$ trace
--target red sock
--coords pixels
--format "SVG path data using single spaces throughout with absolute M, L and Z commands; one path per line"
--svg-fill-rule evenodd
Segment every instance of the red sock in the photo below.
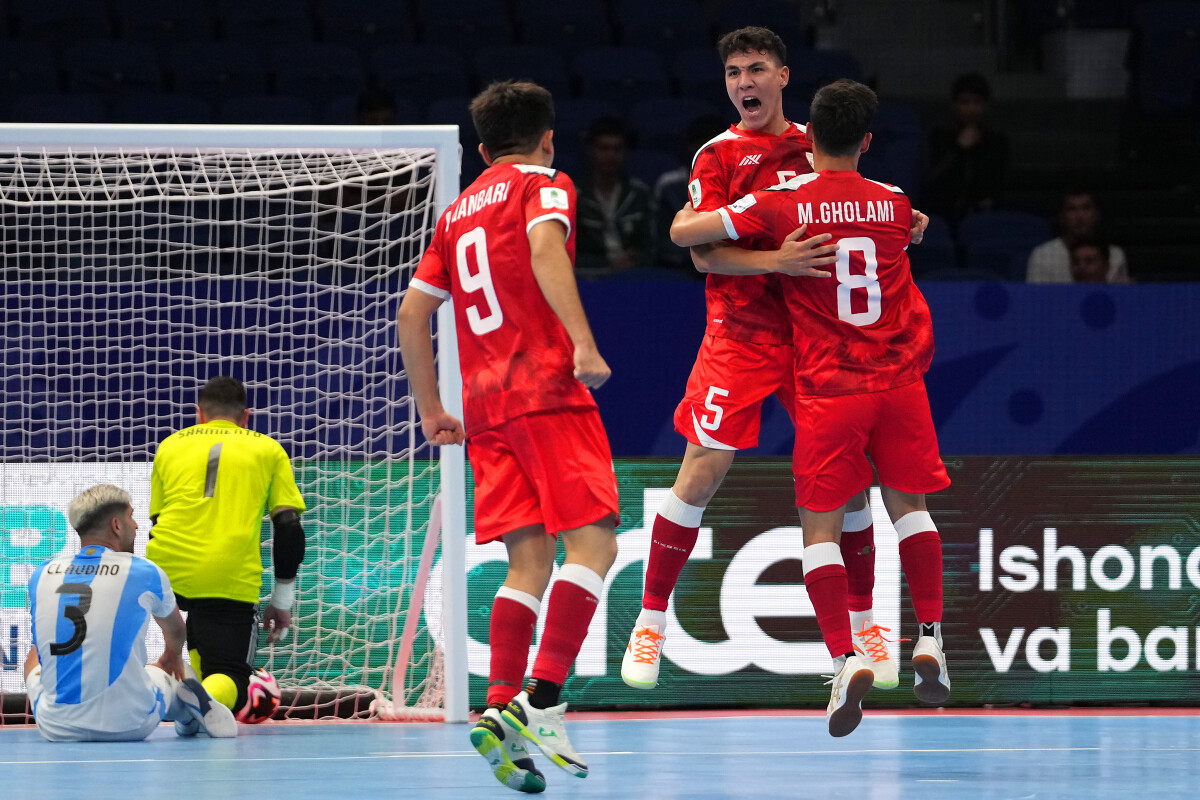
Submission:
M 569 669 L 579 652 L 603 590 L 603 578 L 591 569 L 579 564 L 567 563 L 560 569 L 559 576 L 551 591 L 545 627 L 532 673 L 534 678 L 560 684 L 565 683 Z
M 489 634 L 491 654 L 487 702 L 489 706 L 506 705 L 521 689 L 539 611 L 540 601 L 527 593 L 501 586 L 492 607 Z
M 943 572 L 941 540 L 929 514 L 925 512 L 910 512 L 895 523 L 899 539 L 899 554 L 902 568 L 908 583 L 916 615 L 919 623 L 941 622 L 943 612 Z
M 846 515 L 840 542 L 840 548 L 847 575 L 848 587 L 847 597 L 849 610 L 859 612 L 868 611 L 873 608 L 873 590 L 875 579 L 875 559 L 874 534 L 871 509 L 869 504 L 866 508 Z
M 696 543 L 700 522 L 704 509 L 686 504 L 670 491 L 653 523 L 650 551 L 647 563 L 642 604 L 644 608 L 666 612 L 670 595 L 675 587 L 682 569 L 686 563 Z
M 803 557 L 805 586 L 814 607 L 823 638 L 830 653 L 835 658 L 854 651 L 847 602 L 847 576 L 845 567 L 841 561 L 841 554 L 838 544 L 831 542 L 823 542 L 804 548 Z

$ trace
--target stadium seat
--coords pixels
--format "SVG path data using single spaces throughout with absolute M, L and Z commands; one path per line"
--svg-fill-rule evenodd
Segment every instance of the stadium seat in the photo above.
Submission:
M 711 104 L 685 97 L 677 98 L 661 98 L 637 100 L 632 103 L 629 119 L 639 133 L 638 146 L 642 147 L 675 150 L 679 148 L 682 135 L 691 121 L 706 115 L 723 116 L 724 109 L 719 109 Z M 713 135 L 720 133 L 719 129 L 713 131 Z
M 0 49 L 0 94 L 6 95 L 33 89 L 48 91 L 59 89 L 59 78 L 54 50 L 48 45 L 40 42 L 6 42 Z
M 493 0 L 455 0 L 452 13 L 446 13 L 440 8 L 427 8 L 423 18 L 424 38 L 427 43 L 441 45 L 464 52 L 473 51 L 483 47 L 495 46 L 513 42 L 511 27 L 502 3 L 498 3 Z
M 722 63 L 714 47 L 693 47 L 680 50 L 674 54 L 671 64 L 671 72 L 678 89 L 679 96 L 726 108 L 729 102 L 725 89 Z
M 308 14 L 307 4 L 290 0 L 254 0 L 250 3 L 243 0 L 222 0 L 218 5 L 218 26 L 224 39 L 230 41 L 249 42 L 257 44 L 310 41 L 314 39 L 313 21 Z
M 982 282 L 1007 280 L 1005 275 L 991 270 L 977 268 L 961 267 L 959 268 L 939 269 L 921 273 L 918 277 L 920 282 L 937 281 L 978 281 Z
M 215 103 L 223 102 L 232 94 L 251 94 L 266 90 L 266 69 L 261 48 L 242 42 L 188 42 L 171 49 L 168 66 L 174 77 L 174 90 L 195 94 Z
M 393 45 L 413 41 L 414 26 L 412 17 L 398 0 L 338 0 L 338 2 L 318 4 L 318 23 L 325 41 L 349 44 L 358 47 L 375 47 L 384 44 Z
M 129 42 L 117 42 L 102 40 L 77 41 L 63 48 L 61 61 L 66 73 L 68 86 L 75 90 L 100 92 L 108 94 L 128 90 L 156 90 L 162 86 L 162 72 L 157 54 L 147 45 Z
M 448 95 L 466 95 L 470 90 L 467 67 L 464 59 L 456 50 L 436 45 L 405 45 L 400 47 L 392 46 L 379 48 L 371 57 L 371 68 L 381 85 L 393 91 L 399 99 L 419 105 L 428 105 Z
M 561 150 L 581 152 L 584 133 L 593 120 L 606 116 L 621 116 L 620 107 L 607 101 L 587 98 L 575 100 L 556 101 L 555 141 Z
M 596 0 L 573 0 L 567 3 L 560 0 L 518 0 L 516 10 L 517 21 L 524 43 L 555 47 L 564 53 L 576 53 L 580 48 L 612 43 L 610 28 L 604 5 Z
M 964 220 L 959 229 L 959 241 L 965 251 L 964 268 L 989 270 L 1015 280 L 1024 280 L 1024 264 L 1030 251 L 1038 245 L 1054 237 L 1051 228 L 1045 219 L 1028 213 L 1012 211 L 997 211 L 970 215 Z
M 694 0 L 678 0 L 672 3 L 649 3 L 644 0 L 618 0 L 614 17 L 617 22 L 620 43 L 627 46 L 637 46 L 655 49 L 664 54 L 676 52 L 683 48 L 700 47 L 708 44 L 711 33 L 702 5 Z
M 202 124 L 214 122 L 214 115 L 212 105 L 201 97 L 185 94 L 154 92 L 132 92 L 121 94 L 115 99 L 111 116 L 114 122 L 125 123 Z
M 214 21 L 203 3 L 165 3 L 160 0 L 122 0 L 115 4 L 116 26 L 121 37 L 128 40 L 142 42 L 152 45 L 167 44 L 213 38 L 215 34 Z
M 625 167 L 628 173 L 646 183 L 648 187 L 653 188 L 659 176 L 680 166 L 680 159 L 673 151 L 667 150 L 637 148 L 626 152 Z
M 930 220 L 921 243 L 917 245 L 910 245 L 907 251 L 914 275 L 923 276 L 927 273 L 959 268 L 956 248 L 951 229 L 945 219 L 937 215 L 930 215 Z
M 661 56 L 655 51 L 647 48 L 629 47 L 591 47 L 578 52 L 573 61 L 573 72 L 580 80 L 581 98 L 605 100 L 624 105 L 641 99 L 667 97 L 669 90 L 668 74 Z
M 569 73 L 566 62 L 556 49 L 539 43 L 526 45 L 486 47 L 478 51 L 472 59 L 475 74 L 481 88 L 496 80 L 517 79 L 526 79 L 534 81 L 547 89 L 558 99 L 564 99 L 570 94 Z
M 856 58 L 848 52 L 837 50 L 814 50 L 803 48 L 793 48 L 789 52 L 791 80 L 786 92 L 794 101 L 799 101 L 806 108 L 817 89 L 834 80 L 841 78 L 860 80 L 862 76 L 861 66 Z
M 1135 44 L 1134 75 L 1135 95 L 1142 111 L 1157 114 L 1186 114 L 1193 111 L 1200 94 L 1200 3 L 1177 1 L 1173 2 L 1152 2 L 1139 5 L 1135 12 Z
M 276 89 L 280 94 L 303 95 L 315 102 L 323 102 L 334 97 L 358 93 L 367 85 L 364 66 L 358 51 L 348 45 L 305 42 L 277 44 L 271 51 L 269 62 L 271 70 L 276 75 Z
M 763 26 L 769 28 L 781 37 L 790 52 L 792 48 L 798 48 L 806 38 L 807 23 L 801 16 L 802 6 L 795 0 L 757 0 L 753 3 L 747 3 L 742 0 L 726 0 L 717 11 L 718 26 L 722 32 L 729 31 L 746 26 Z M 793 66 L 793 78 L 797 69 Z
M 9 120 L 24 122 L 63 123 L 92 123 L 109 121 L 103 98 L 95 94 L 69 94 L 57 92 L 33 92 L 10 96 L 7 106 L 7 116 Z
M 90 0 L 56 0 L 50 3 L 43 0 L 8 0 L 8 11 L 15 21 L 15 33 L 19 40 L 59 43 L 68 43 L 92 38 L 109 36 L 112 30 L 110 20 L 104 4 Z
M 313 106 L 305 97 L 299 96 L 265 95 L 251 95 L 240 97 L 234 97 L 220 104 L 218 115 L 219 121 L 224 123 L 247 124 L 313 124 L 316 120 Z
M 910 107 L 888 103 L 881 103 L 872 126 L 873 139 L 867 152 L 862 155 L 860 162 L 860 171 L 865 177 L 895 185 L 904 190 L 915 206 L 919 207 L 919 198 L 924 141 L 918 114 Z
M 322 122 L 326 124 L 355 124 L 359 122 L 358 113 L 359 95 L 356 93 L 333 97 L 323 105 L 322 116 Z M 404 102 L 396 99 L 396 124 L 412 125 L 424 123 L 426 119 L 426 114 L 411 103 Z

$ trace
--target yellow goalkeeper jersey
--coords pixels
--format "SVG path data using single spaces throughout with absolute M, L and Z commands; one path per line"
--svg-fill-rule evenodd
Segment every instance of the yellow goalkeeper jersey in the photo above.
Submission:
M 153 464 L 149 515 L 156 518 L 146 556 L 165 571 L 175 591 L 188 598 L 219 598 L 258 603 L 262 580 L 261 532 L 264 514 L 280 507 L 306 508 L 285 449 L 272 437 L 219 420 L 182 429 L 162 441 Z

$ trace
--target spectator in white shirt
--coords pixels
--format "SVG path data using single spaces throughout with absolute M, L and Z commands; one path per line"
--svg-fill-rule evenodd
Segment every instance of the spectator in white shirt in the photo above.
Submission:
M 1100 226 L 1100 211 L 1094 193 L 1085 189 L 1071 189 L 1064 193 L 1058 219 L 1060 236 L 1037 247 L 1030 254 L 1027 270 L 1027 283 L 1075 283 L 1072 271 L 1070 248 L 1074 243 L 1087 239 L 1093 239 L 1098 235 Z M 1113 283 L 1130 283 L 1125 253 L 1120 247 L 1108 244 L 1108 269 L 1102 282 Z

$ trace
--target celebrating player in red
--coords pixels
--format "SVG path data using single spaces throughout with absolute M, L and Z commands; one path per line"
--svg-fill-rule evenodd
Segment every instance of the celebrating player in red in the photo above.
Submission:
M 827 715 L 831 735 L 846 736 L 861 722 L 861 702 L 875 680 L 870 660 L 856 654 L 847 614 L 847 572 L 838 543 L 847 501 L 873 482 L 872 461 L 883 486 L 883 500 L 899 536 L 900 555 L 921 629 L 914 651 L 915 693 L 923 703 L 943 704 L 951 687 L 942 650 L 942 555 L 940 538 L 926 507 L 925 494 L 950 485 L 940 456 L 923 380 L 934 351 L 929 307 L 912 280 L 907 254 L 913 210 L 899 188 L 865 179 L 856 172 L 860 153 L 868 148 L 877 99 L 869 87 L 842 79 L 820 89 L 812 101 L 808 134 L 815 151 L 815 173 L 794 178 L 782 186 L 754 193 L 716 211 L 698 214 L 686 205 L 671 228 L 673 241 L 686 246 L 725 238 L 780 242 L 798 223 L 829 234 L 838 245 L 834 279 L 786 279 L 783 285 L 794 333 L 797 441 L 793 463 L 805 542 L 803 559 L 806 585 L 825 641 L 834 660 L 836 673 Z
M 616 554 L 617 488 L 609 444 L 590 390 L 606 382 L 611 371 L 597 349 L 574 280 L 576 194 L 570 178 L 552 169 L 554 104 L 548 91 L 532 83 L 498 82 L 473 99 L 470 109 L 488 168 L 444 213 L 398 312 L 399 342 L 425 435 L 436 446 L 467 442 L 475 480 L 475 531 L 478 544 L 501 539 L 508 550 L 509 572 L 493 603 L 490 627 L 491 663 L 486 711 L 471 733 L 472 742 L 504 785 L 525 792 L 543 792 L 546 784 L 521 740 L 532 740 L 556 765 L 581 778 L 588 767 L 567 739 L 559 693 L 583 641 Z M 463 381 L 464 421 L 444 411 L 438 393 L 428 321 L 443 301 L 453 299 Z M 564 538 L 566 558 L 550 596 L 546 625 L 527 690 L 520 691 L 541 601 L 550 580 L 556 552 L 555 533 Z
M 818 268 L 835 263 L 834 246 L 825 244 L 827 233 L 801 241 L 804 227 L 800 226 L 779 245 L 767 248 L 763 242 L 746 238 L 730 245 L 692 249 L 697 268 L 706 273 L 707 330 L 683 398 L 675 413 L 675 428 L 689 441 L 677 480 L 654 520 L 642 606 L 622 662 L 622 679 L 630 686 L 652 690 L 658 679 L 669 598 L 695 545 L 704 509 L 721 485 L 737 450 L 757 445 L 763 402 L 774 393 L 791 415 L 793 407 L 792 332 L 777 272 L 792 275 L 828 275 Z M 724 66 L 727 93 L 742 120 L 704 145 L 696 155 L 688 192 L 697 211 L 712 211 L 747 194 L 811 172 L 811 148 L 803 126 L 785 119 L 781 94 L 789 79 L 785 44 L 767 28 L 748 27 L 724 35 L 717 44 Z M 860 650 L 876 659 L 876 686 L 894 689 L 899 679 L 883 639 L 888 630 L 873 623 L 874 553 L 872 515 L 863 491 L 849 502 L 841 545 L 849 577 L 851 620 Z

